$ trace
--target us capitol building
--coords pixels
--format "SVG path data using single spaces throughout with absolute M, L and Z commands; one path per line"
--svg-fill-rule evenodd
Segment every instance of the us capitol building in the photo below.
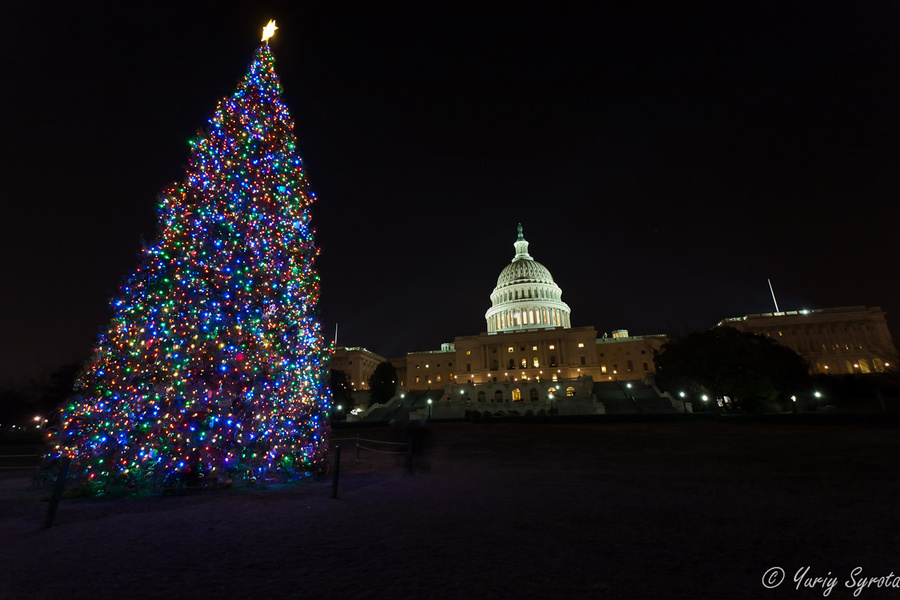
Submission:
M 686 409 L 683 401 L 674 402 L 654 389 L 651 376 L 654 372 L 653 353 L 668 340 L 664 335 L 632 336 L 625 330 L 612 331 L 612 336 L 599 335 L 594 327 L 571 327 L 571 309 L 562 299 L 562 291 L 547 268 L 532 257 L 520 223 L 511 262 L 504 267 L 490 296 L 491 304 L 485 315 L 487 331 L 476 335 L 462 336 L 434 351 L 412 352 L 400 359 L 386 359 L 366 349 L 337 347 L 330 368 L 344 371 L 356 391 L 367 389 L 368 378 L 380 362 L 389 360 L 397 370 L 399 389 L 397 401 L 427 398 L 428 417 L 456 417 L 472 411 L 494 414 L 602 414 L 619 405 L 624 405 L 628 412 L 669 412 Z M 367 394 L 360 396 L 359 404 L 367 404 Z

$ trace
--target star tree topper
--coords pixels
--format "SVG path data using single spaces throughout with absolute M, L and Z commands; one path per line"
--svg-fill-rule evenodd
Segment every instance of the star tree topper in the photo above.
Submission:
M 264 27 L 263 32 L 262 40 L 260 41 L 266 42 L 273 36 L 276 29 L 278 29 L 275 23 L 275 19 L 269 21 L 267 25 Z

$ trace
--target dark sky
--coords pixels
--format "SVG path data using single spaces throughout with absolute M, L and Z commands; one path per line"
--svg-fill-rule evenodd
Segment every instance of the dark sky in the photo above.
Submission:
M 272 44 L 304 162 L 319 200 L 314 210 L 322 282 L 321 315 L 328 338 L 340 323 L 340 342 L 393 356 L 485 330 L 484 316 L 497 275 L 513 256 L 516 224 L 522 222 L 532 255 L 550 269 L 572 309 L 573 325 L 628 329 L 634 334 L 679 333 L 711 326 L 722 318 L 774 309 L 766 280 L 771 277 L 782 310 L 863 304 L 885 308 L 895 339 L 900 339 L 900 299 L 895 232 L 900 214 L 900 5 L 894 2 L 716 3 L 714 8 L 617 6 L 625 3 L 503 4 L 478 2 L 350 3 L 335 1 L 229 2 L 19 2 L 0 6 L 3 87 L 2 162 L 4 284 L 0 296 L 0 380 L 34 375 L 85 358 L 111 315 L 107 303 L 135 262 L 142 240 L 155 238 L 157 193 L 169 182 L 182 179 L 189 138 L 205 125 L 219 99 L 231 94 L 249 64 L 266 20 L 275 18 L 280 28 Z

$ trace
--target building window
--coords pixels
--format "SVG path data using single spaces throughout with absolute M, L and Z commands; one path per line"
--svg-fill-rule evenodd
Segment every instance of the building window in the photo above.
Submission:
M 515 402 L 521 401 L 521 391 L 517 388 L 512 390 L 512 400 Z
M 586 357 L 584 356 L 580 356 L 580 364 L 584 366 L 585 364 L 586 366 Z
M 537 351 L 538 349 L 538 348 L 535 344 L 532 348 L 533 351 Z
M 415 377 L 415 382 L 418 383 L 420 382 L 420 377 L 418 376 Z
M 527 359 L 523 358 L 522 360 L 521 358 L 521 366 L 523 369 L 527 368 Z
M 556 382 L 558 381 L 558 377 L 556 373 L 552 374 L 551 380 L 554 382 Z
M 553 350 L 554 348 L 555 350 L 555 345 L 551 344 L 549 345 L 549 349 Z
M 566 390 L 566 396 L 569 397 L 574 397 L 575 395 L 575 388 L 573 387 L 567 387 Z
M 646 362 L 644 362 L 643 365 L 643 370 L 645 371 L 649 371 L 648 363 Z
M 537 389 L 532 387 L 529 393 L 529 398 L 531 402 L 537 402 L 539 399 L 539 394 Z
M 578 347 L 581 348 L 585 347 L 584 346 L 584 343 L 580 343 L 582 342 L 578 343 Z
M 513 359 L 510 359 L 508 368 L 510 369 L 514 369 L 515 368 L 515 364 Z
M 494 401 L 497 402 L 503 402 L 503 395 L 501 390 L 496 390 L 494 394 Z
M 538 357 L 534 357 L 533 360 L 533 367 L 535 368 L 539 368 L 540 366 L 539 358 Z
M 510 353 L 514 352 L 514 348 L 512 347 L 508 347 L 508 352 Z
M 468 363 L 466 365 L 466 370 L 467 372 L 471 372 L 471 365 L 472 364 Z
M 627 363 L 627 370 L 628 372 L 632 372 L 633 370 L 633 364 L 632 360 L 628 360 Z
M 555 355 L 551 355 L 550 360 L 550 367 L 555 367 L 557 366 L 556 359 Z
M 482 390 L 477 393 L 477 401 L 482 403 L 485 402 L 486 397 L 485 392 Z
M 467 350 L 466 353 L 467 356 L 471 355 L 471 350 Z
M 605 373 L 607 372 L 607 368 L 606 365 L 601 365 L 601 373 Z
M 440 382 L 441 381 L 441 377 L 439 373 L 436 378 L 436 381 Z

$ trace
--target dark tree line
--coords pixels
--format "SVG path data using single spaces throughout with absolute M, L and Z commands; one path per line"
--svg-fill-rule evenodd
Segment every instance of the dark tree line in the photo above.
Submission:
M 51 425 L 58 421 L 59 409 L 75 392 L 74 388 L 75 380 L 81 368 L 81 364 L 76 363 L 64 366 L 44 377 L 18 383 L 0 385 L 0 427 L 5 428 L 14 425 L 21 427 L 34 425 L 34 416 L 40 416 Z
M 668 342 L 655 355 L 657 384 L 676 397 L 682 391 L 686 392 L 695 403 L 702 393 L 709 396 L 708 405 L 712 411 L 717 409 L 716 398 L 730 397 L 735 407 L 745 412 L 762 412 L 790 406 L 792 396 L 809 393 L 810 380 L 808 366 L 798 354 L 766 337 L 728 327 L 721 327 L 706 331 L 691 333 L 684 337 Z

